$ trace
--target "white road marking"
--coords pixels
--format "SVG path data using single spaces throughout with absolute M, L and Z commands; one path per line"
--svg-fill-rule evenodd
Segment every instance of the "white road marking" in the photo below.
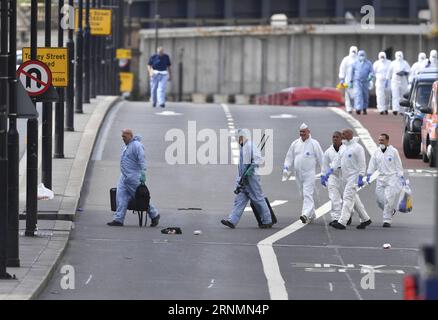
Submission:
M 391 283 L 391 286 L 394 293 L 398 293 L 397 292 L 395 284 Z
M 330 281 L 329 283 L 329 289 L 332 293 L 333 291 L 333 285 Z
M 91 280 L 93 276 L 91 274 L 85 284 L 86 285 L 88 285 Z
M 181 113 L 177 113 L 173 111 L 162 111 L 164 112 L 159 112 L 155 113 L 156 115 L 169 116 L 178 116 L 183 114 Z
M 213 287 L 215 280 L 216 279 L 212 279 L 210 285 L 209 284 L 208 288 L 209 290 L 212 286 Z
M 270 297 L 273 300 L 288 300 L 288 293 L 285 286 L 285 282 L 281 274 L 277 258 L 273 246 L 275 242 L 299 230 L 306 225 L 299 220 L 259 242 L 257 245 L 262 262 L 263 268 L 267 281 Z M 366 129 L 359 122 L 346 112 L 337 108 L 329 108 L 331 110 L 347 120 L 351 124 L 362 141 L 369 154 L 372 155 L 377 150 L 377 146 Z M 328 213 L 331 209 L 331 203 L 329 200 L 315 211 L 316 219 Z M 361 296 L 350 276 L 347 272 L 346 275 L 349 280 L 353 290 L 358 298 L 362 300 Z M 375 172 L 371 178 L 371 181 L 375 180 L 379 172 Z M 342 258 L 337 251 L 338 256 L 343 264 Z
M 235 135 L 234 137 L 235 131 L 234 121 L 229 109 L 229 108 L 227 104 L 221 104 L 222 107 L 227 118 L 228 126 L 229 131 L 231 135 L 230 146 L 232 153 L 232 159 L 231 157 L 232 164 L 237 165 L 239 162 L 239 146 L 237 142 Z
M 270 202 L 271 207 L 274 207 L 279 206 L 288 202 L 287 200 L 276 200 L 271 203 Z M 244 212 L 252 211 L 251 207 L 246 207 L 244 210 Z
M 296 118 L 297 116 L 289 114 L 280 114 L 278 115 L 271 115 L 270 118 L 277 119 L 283 119 L 292 118 Z
M 107 119 L 104 123 L 101 133 L 98 136 L 95 147 L 93 150 L 91 159 L 95 161 L 101 161 L 103 152 L 108 135 L 113 124 L 115 118 L 122 105 L 124 105 L 124 102 L 120 102 L 115 106 L 111 109 L 107 115 Z

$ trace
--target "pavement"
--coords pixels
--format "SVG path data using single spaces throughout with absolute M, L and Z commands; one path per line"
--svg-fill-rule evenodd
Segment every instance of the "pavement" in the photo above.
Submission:
M 395 214 L 392 228 L 382 228 L 382 214 L 376 204 L 373 184 L 364 188 L 359 194 L 373 222 L 366 230 L 356 230 L 357 217 L 353 218 L 353 225 L 342 231 L 328 227 L 327 191 L 318 184 L 316 198 L 318 217 L 312 224 L 302 225 L 298 221 L 301 211 L 301 201 L 297 187 L 293 181 L 281 182 L 284 157 L 291 142 L 298 137 L 299 124 L 306 122 L 325 150 L 331 144 L 331 131 L 351 127 L 362 134 L 361 141 L 367 148 L 374 143 L 374 135 L 341 110 L 335 111 L 329 108 L 301 108 L 274 106 L 244 106 L 210 104 L 168 103 L 165 110 L 152 108 L 149 103 L 124 101 L 110 111 L 97 139 L 85 179 L 80 201 L 81 212 L 75 216 L 75 228 L 71 231 L 68 246 L 47 281 L 47 286 L 35 297 L 39 299 L 178 299 L 187 300 L 210 299 L 226 300 L 311 299 L 347 300 L 356 299 L 403 299 L 403 276 L 417 270 L 420 247 L 433 241 L 434 206 L 431 200 L 435 179 L 424 175 L 410 175 L 414 198 L 413 214 Z M 236 169 L 231 151 L 224 156 L 224 162 L 205 164 L 203 155 L 212 160 L 221 160 L 221 147 L 206 150 L 202 148 L 208 132 L 239 127 L 273 129 L 272 144 L 273 171 L 261 178 L 264 191 L 274 207 L 279 222 L 271 229 L 259 229 L 251 212 L 245 212 L 236 229 L 229 229 L 219 222 L 230 213 L 233 204 Z M 124 227 L 110 227 L 105 224 L 112 219 L 109 202 L 109 189 L 116 185 L 119 175 L 120 130 L 127 127 L 143 136 L 148 170 L 146 182 L 151 192 L 152 201 L 161 214 L 160 226 L 139 228 L 137 216 L 128 211 Z M 62 287 L 66 266 L 74 270 L 74 289 Z M 160 230 L 167 227 L 181 227 L 182 235 L 161 234 Z M 375 286 L 363 286 L 363 281 L 371 269 L 375 277 Z M 173 165 L 168 159 L 176 154 L 183 163 Z M 225 144 L 234 150 L 233 142 L 226 139 Z M 392 249 L 382 249 L 384 243 L 391 243 Z M 194 133 L 189 130 L 196 124 Z M 198 156 L 191 162 L 194 153 Z
M 24 146 L 20 145 L 20 195 L 19 252 L 20 268 L 8 268 L 7 271 L 17 279 L 10 280 L 0 280 L 0 300 L 7 299 L 25 300 L 36 298 L 47 283 L 61 258 L 69 240 L 70 234 L 74 227 L 74 219 L 79 205 L 79 201 L 90 157 L 100 128 L 108 111 L 114 105 L 119 101 L 119 97 L 109 96 L 99 96 L 95 99 L 92 99 L 90 104 L 83 104 L 84 114 L 75 114 L 74 124 L 75 132 L 65 132 L 65 146 L 64 150 L 65 158 L 61 159 L 53 159 L 53 189 L 55 196 L 53 200 L 38 201 L 38 216 L 37 231 L 34 237 L 24 237 L 25 223 L 26 176 L 25 171 L 26 154 Z M 21 144 L 25 142 L 25 123 L 23 122 L 19 126 Z
M 403 165 L 405 169 L 429 169 L 428 163 L 423 162 L 419 156 L 418 159 L 410 159 L 406 158 L 403 152 L 402 142 L 403 128 L 403 114 L 393 115 L 390 110 L 388 115 L 380 115 L 377 109 L 368 109 L 368 115 L 357 115 L 354 111 L 352 116 L 359 121 L 369 132 L 372 138 L 376 141 L 381 133 L 387 133 L 390 137 L 390 142 L 394 147 L 398 149 Z

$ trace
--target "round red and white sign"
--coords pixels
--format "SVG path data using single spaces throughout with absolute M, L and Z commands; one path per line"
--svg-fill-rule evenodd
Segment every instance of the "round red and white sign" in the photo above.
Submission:
M 52 77 L 51 72 L 47 65 L 40 61 L 36 60 L 31 60 L 21 64 L 17 71 L 17 77 L 20 81 L 27 92 L 29 96 L 37 96 L 42 94 L 48 90 L 52 83 Z

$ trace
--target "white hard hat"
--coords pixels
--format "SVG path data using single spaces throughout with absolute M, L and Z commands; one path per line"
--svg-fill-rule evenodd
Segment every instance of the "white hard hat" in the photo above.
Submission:
M 308 128 L 307 124 L 303 123 L 302 123 L 300 127 L 300 130 L 308 129 Z

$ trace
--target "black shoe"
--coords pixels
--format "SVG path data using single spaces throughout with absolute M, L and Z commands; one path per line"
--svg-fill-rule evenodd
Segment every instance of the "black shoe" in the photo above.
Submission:
M 399 113 L 397 111 L 393 111 L 393 115 L 397 115 Z
M 382 111 L 381 110 L 380 115 L 384 115 L 385 113 L 386 112 Z
M 165 104 L 161 104 L 160 106 L 161 108 L 165 108 Z
M 123 223 L 113 220 L 113 221 L 107 223 L 108 226 L 123 226 Z
M 367 110 L 365 108 L 363 111 L 364 116 L 365 115 L 367 115 Z
M 352 218 L 350 217 L 347 223 L 348 226 L 351 225 L 352 221 Z
M 338 222 L 338 220 L 334 220 L 330 222 L 329 225 L 330 226 L 334 225 L 333 224 Z
M 259 228 L 264 229 L 272 228 L 272 223 L 267 223 L 269 224 L 259 224 Z
M 385 111 L 385 115 L 388 115 L 389 113 L 386 109 Z
M 338 222 L 333 222 L 331 226 L 337 229 L 341 230 L 345 230 L 346 228 L 346 227 Z
M 155 108 L 156 106 L 156 104 L 152 104 L 152 107 Z
M 356 114 L 359 115 L 361 114 L 361 111 L 360 110 L 356 110 Z
M 393 217 L 397 211 L 395 210 L 397 209 L 393 209 L 392 214 Z
M 221 220 L 221 223 L 224 225 L 229 227 L 233 229 L 235 228 L 234 223 L 233 225 L 230 221 L 226 220 Z
M 304 215 L 300 216 L 300 219 L 303 224 L 304 224 L 308 223 L 309 219 L 305 216 Z
M 352 114 L 352 111 L 348 111 L 349 114 Z
M 372 223 L 371 219 L 368 220 L 359 224 L 356 228 L 359 229 L 364 229 L 369 225 Z
M 159 223 L 160 217 L 159 213 L 156 217 L 151 219 L 151 222 L 150 227 L 156 227 Z
M 386 222 L 385 223 L 384 222 L 382 227 L 386 228 L 390 228 L 391 226 L 391 224 Z

